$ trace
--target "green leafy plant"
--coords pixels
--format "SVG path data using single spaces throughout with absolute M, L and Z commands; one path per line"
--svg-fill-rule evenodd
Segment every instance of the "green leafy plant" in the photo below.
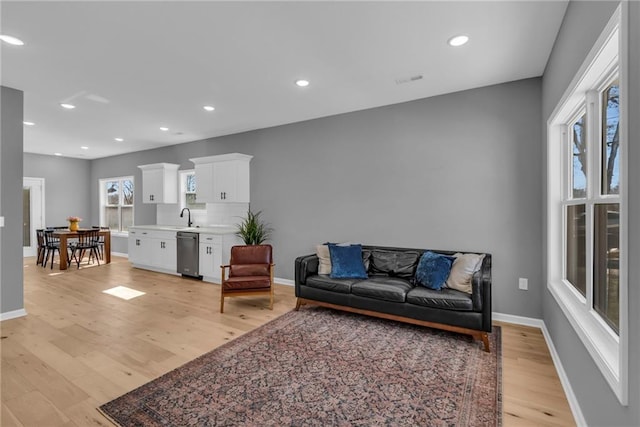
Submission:
M 261 244 L 270 238 L 273 230 L 268 224 L 261 220 L 260 216 L 263 211 L 253 212 L 249 209 L 247 216 L 241 223 L 237 225 L 238 229 L 236 235 L 242 239 L 246 245 L 257 245 Z

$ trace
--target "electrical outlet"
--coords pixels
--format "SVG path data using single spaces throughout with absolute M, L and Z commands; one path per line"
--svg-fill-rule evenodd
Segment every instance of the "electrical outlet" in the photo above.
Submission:
M 524 278 L 519 278 L 519 289 L 522 290 L 528 290 L 528 279 Z

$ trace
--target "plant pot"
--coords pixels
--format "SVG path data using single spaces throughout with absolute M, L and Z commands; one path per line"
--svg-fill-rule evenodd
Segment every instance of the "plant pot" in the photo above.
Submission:
M 70 221 L 69 224 L 69 230 L 72 231 L 78 231 L 79 227 L 79 222 L 77 221 Z

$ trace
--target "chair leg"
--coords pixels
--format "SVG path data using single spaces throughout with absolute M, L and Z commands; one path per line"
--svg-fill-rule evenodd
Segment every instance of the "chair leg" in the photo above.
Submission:
M 274 290 L 273 286 L 271 286 L 270 293 L 270 304 L 269 309 L 272 310 L 273 310 L 274 294 Z
M 224 311 L 224 293 L 221 289 L 221 294 L 220 309 L 220 313 L 223 313 Z

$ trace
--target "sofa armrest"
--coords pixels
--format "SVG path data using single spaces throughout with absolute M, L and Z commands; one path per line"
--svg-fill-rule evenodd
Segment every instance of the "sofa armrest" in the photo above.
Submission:
M 306 278 L 312 275 L 317 274 L 318 268 L 319 260 L 316 254 L 311 254 L 298 257 L 295 261 L 295 276 L 296 294 L 298 286 L 306 283 Z
M 492 300 L 491 296 L 492 274 L 492 258 L 491 254 L 485 254 L 481 268 L 474 275 L 472 279 L 472 293 L 473 311 L 481 311 L 483 314 L 483 330 L 487 331 L 491 331 L 492 321 Z

